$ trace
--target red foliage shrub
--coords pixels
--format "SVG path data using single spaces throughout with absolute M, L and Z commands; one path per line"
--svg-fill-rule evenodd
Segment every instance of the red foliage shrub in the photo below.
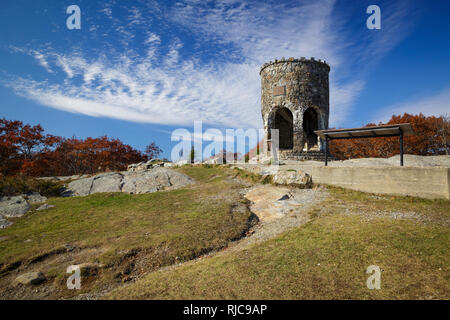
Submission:
M 5 119 L 0 119 L 0 174 L 7 175 L 23 174 L 30 176 L 49 176 L 82 174 L 86 173 L 90 174 L 101 171 L 124 170 L 128 164 L 147 160 L 149 155 L 156 156 L 162 151 L 154 142 L 150 145 L 146 155 L 117 139 L 112 139 L 105 136 L 97 138 L 76 139 L 75 137 L 69 139 L 50 135 L 43 135 L 43 128 L 39 125 L 34 126 L 26 125 L 19 121 L 12 121 Z

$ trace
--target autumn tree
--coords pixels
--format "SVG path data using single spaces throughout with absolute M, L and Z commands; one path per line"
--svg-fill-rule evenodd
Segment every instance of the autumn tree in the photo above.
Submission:
M 155 144 L 155 142 L 152 142 L 152 143 L 145 147 L 145 155 L 150 159 L 154 159 L 158 157 L 163 151 L 162 149 Z
M 111 139 L 106 136 L 95 138 L 78 139 L 74 137 L 68 139 L 46 134 L 40 125 L 33 126 L 25 125 L 20 121 L 13 121 L 2 118 L 0 122 L 0 174 L 5 175 L 23 174 L 33 176 L 45 176 L 68 175 L 87 173 L 92 174 L 100 171 L 123 170 L 131 163 L 146 161 L 149 156 L 157 156 L 162 150 L 153 142 L 149 147 L 146 154 L 139 151 L 117 139 Z
M 450 115 L 446 113 L 447 114 L 440 115 L 442 120 L 437 122 L 436 124 L 437 126 L 436 130 L 438 138 L 438 145 L 439 145 L 443 148 L 446 155 L 449 155 L 450 148 L 448 148 L 448 147 L 450 143 L 449 139 L 450 127 Z
M 17 152 L 19 148 L 17 144 L 18 140 L 18 135 L 17 133 L 21 124 L 21 121 L 11 121 L 4 119 L 0 119 L 0 171 L 3 176 L 8 174 L 17 172 L 20 167 L 21 162 Z
M 395 115 L 386 123 L 379 123 L 379 125 L 406 123 L 410 123 L 415 134 L 413 135 L 404 137 L 404 153 L 408 154 L 423 155 L 431 155 L 448 154 L 449 148 L 449 142 L 447 138 L 450 132 L 448 121 L 444 116 L 437 117 L 433 116 L 426 117 L 422 114 L 417 115 L 413 115 L 405 113 L 403 116 Z M 334 140 L 330 141 L 330 153 L 339 160 L 353 158 L 381 157 L 385 158 L 393 156 L 400 153 L 399 146 L 398 137 L 384 137 L 382 138 L 350 139 Z M 366 127 L 375 126 L 375 124 L 366 124 Z
M 73 137 L 69 139 L 63 139 L 55 150 L 55 157 L 59 159 L 59 171 L 61 175 L 68 175 L 84 173 L 93 173 L 102 171 L 125 170 L 128 164 L 137 162 L 146 161 L 147 157 L 139 151 L 124 143 L 118 139 L 111 139 L 106 136 L 97 138 L 93 138 L 89 137 L 83 140 Z

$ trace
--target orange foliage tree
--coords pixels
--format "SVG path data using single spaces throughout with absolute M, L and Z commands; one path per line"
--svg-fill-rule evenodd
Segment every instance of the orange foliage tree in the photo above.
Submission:
M 427 155 L 431 155 L 448 154 L 450 147 L 448 139 L 450 133 L 450 129 L 448 116 L 442 116 L 438 117 L 432 116 L 427 117 L 422 114 L 417 115 L 413 115 L 405 113 L 403 116 L 395 115 L 386 123 L 380 123 L 377 125 L 389 124 L 410 123 L 415 133 L 414 135 L 404 137 L 404 154 Z M 380 157 L 384 158 L 399 154 L 399 137 L 385 137 L 383 138 L 349 139 L 335 140 L 330 141 L 330 153 L 336 158 L 341 160 L 352 158 Z M 367 124 L 366 127 L 375 126 L 375 124 Z
M 13 172 L 17 171 L 20 166 L 20 159 L 17 158 L 18 150 L 18 138 L 17 133 L 21 123 L 20 121 L 9 121 L 5 119 L 0 119 L 0 173 L 5 174 L 9 172 Z
M 69 175 L 87 173 L 91 174 L 100 171 L 125 170 L 128 164 L 147 160 L 148 156 L 117 139 L 111 139 L 106 136 L 95 138 L 78 139 L 74 137 L 69 139 L 50 135 L 43 135 L 43 128 L 39 125 L 34 126 L 26 125 L 19 121 L 12 121 L 0 118 L 0 174 L 5 175 L 23 174 L 31 176 L 44 176 Z M 161 151 L 153 142 L 152 145 L 156 153 Z

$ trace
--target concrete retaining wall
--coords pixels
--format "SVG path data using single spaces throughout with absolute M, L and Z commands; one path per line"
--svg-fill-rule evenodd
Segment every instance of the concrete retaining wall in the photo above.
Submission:
M 446 167 L 433 167 L 429 168 L 411 167 L 332 167 L 318 166 L 309 168 L 314 183 L 328 184 L 365 192 L 388 194 L 408 195 L 426 198 L 441 198 L 450 199 L 450 168 Z

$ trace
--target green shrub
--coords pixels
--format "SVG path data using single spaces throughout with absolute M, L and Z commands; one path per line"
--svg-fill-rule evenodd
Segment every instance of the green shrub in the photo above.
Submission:
M 38 179 L 21 175 L 14 176 L 0 177 L 0 196 L 11 196 L 15 195 L 32 193 L 33 192 L 37 192 L 44 196 L 59 196 L 61 191 L 64 186 L 63 182 L 59 181 Z

